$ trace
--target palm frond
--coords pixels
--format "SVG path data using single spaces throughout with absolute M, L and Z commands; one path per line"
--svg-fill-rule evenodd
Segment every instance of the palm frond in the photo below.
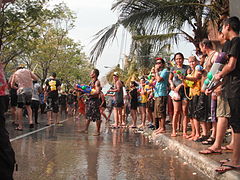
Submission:
M 93 40 L 93 41 L 99 39 L 95 45 L 93 47 L 90 53 L 90 59 L 92 63 L 96 63 L 96 62 L 98 58 L 102 53 L 108 41 L 112 40 L 113 41 L 116 36 L 116 34 L 120 24 L 118 22 L 105 28 L 99 31 L 95 36 Z

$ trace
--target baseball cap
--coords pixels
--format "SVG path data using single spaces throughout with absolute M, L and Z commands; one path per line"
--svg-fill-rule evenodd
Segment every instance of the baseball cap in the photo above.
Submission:
M 114 72 L 113 75 L 113 76 L 117 76 L 118 77 L 119 76 L 118 72 Z

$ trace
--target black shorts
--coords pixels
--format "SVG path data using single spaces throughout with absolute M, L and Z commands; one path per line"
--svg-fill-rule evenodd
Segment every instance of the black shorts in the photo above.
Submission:
M 201 115 L 199 114 L 198 113 L 197 109 L 199 98 L 199 96 L 195 95 L 197 96 L 193 96 L 191 100 L 189 101 L 188 110 L 188 117 L 192 119 L 194 119 L 192 118 L 196 119 Z
M 119 108 L 120 108 L 124 106 L 124 102 L 123 101 L 119 102 L 115 101 L 114 103 L 114 107 Z
M 130 109 L 133 110 L 137 110 L 138 104 L 138 102 L 136 101 L 131 101 L 130 105 Z
M 232 98 L 228 99 L 229 104 L 231 113 L 231 117 L 229 119 L 229 123 L 231 126 L 235 134 L 236 133 L 240 133 L 240 97 L 235 97 L 237 98 Z
M 48 96 L 47 99 L 46 107 L 46 111 L 51 111 L 55 113 L 58 113 L 59 112 L 59 108 L 58 97 L 56 96 L 57 97 L 53 96 Z
M 206 96 L 205 93 L 201 93 L 198 99 L 198 103 L 197 105 L 196 112 L 195 112 L 197 116 L 197 120 L 205 122 L 211 122 L 211 96 Z
M 12 94 L 14 93 L 10 94 L 10 103 L 11 107 L 16 107 L 17 106 L 17 102 L 18 98 L 17 94 Z

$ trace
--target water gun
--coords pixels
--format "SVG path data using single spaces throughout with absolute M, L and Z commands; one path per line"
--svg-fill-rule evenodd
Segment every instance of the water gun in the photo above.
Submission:
M 75 87 L 75 89 L 84 93 L 90 94 L 91 95 L 95 93 L 93 92 L 97 91 L 89 86 L 82 84 L 76 84 Z
M 179 70 L 175 70 L 175 71 L 172 72 L 179 75 L 180 75 L 183 73 Z
M 186 80 L 183 81 L 185 86 L 192 88 L 194 87 L 194 81 Z
M 202 90 L 206 91 L 204 90 L 208 89 L 210 90 L 212 89 L 216 86 L 221 82 L 222 82 L 222 78 L 220 81 L 216 81 L 214 78 L 214 75 L 221 71 L 223 67 L 227 61 L 227 56 L 225 52 L 222 52 L 218 54 L 218 56 L 215 61 L 207 75 L 207 79 L 204 82 L 203 87 L 202 85 Z

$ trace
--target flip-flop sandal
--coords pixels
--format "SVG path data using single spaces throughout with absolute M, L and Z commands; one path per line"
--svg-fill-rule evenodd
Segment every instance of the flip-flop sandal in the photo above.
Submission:
M 215 141 L 215 138 L 211 137 L 209 138 L 205 141 L 202 142 L 203 145 L 213 145 Z
M 222 164 L 224 165 L 220 166 L 218 169 L 214 170 L 220 174 L 222 174 L 228 171 L 233 170 L 240 170 L 240 166 L 234 166 L 226 164 Z
M 199 154 L 210 155 L 211 154 L 218 155 L 223 153 L 221 151 L 217 151 L 207 148 L 209 149 L 207 149 L 200 151 L 199 150 Z
M 23 131 L 23 129 L 18 127 L 16 127 L 15 130 L 19 131 Z
M 232 153 L 233 149 L 229 148 L 229 146 L 227 145 L 222 147 L 221 148 L 221 149 L 227 151 L 231 151 Z
M 226 163 L 231 161 L 232 160 L 228 158 L 226 159 L 221 160 L 218 162 L 222 165 Z

